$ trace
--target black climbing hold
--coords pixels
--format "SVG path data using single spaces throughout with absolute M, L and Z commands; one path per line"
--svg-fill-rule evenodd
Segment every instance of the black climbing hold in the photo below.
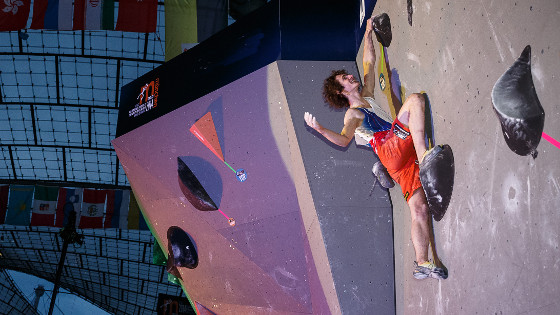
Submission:
M 440 221 L 446 212 L 452 196 L 454 181 L 454 159 L 452 150 L 449 145 L 438 145 L 428 152 L 419 166 L 420 170 L 420 178 L 428 203 L 431 212 L 435 221 Z
M 373 18 L 373 23 L 374 31 L 376 35 L 378 41 L 385 47 L 389 47 L 392 40 L 392 36 L 390 20 L 389 16 L 385 13 L 383 13 L 378 15 Z
M 186 165 L 180 157 L 177 158 L 178 164 L 178 169 L 179 185 L 183 193 L 189 202 L 197 209 L 203 211 L 210 211 L 217 210 L 218 208 L 200 182 L 193 173 L 187 165 Z
M 180 274 L 177 269 L 177 267 L 185 267 L 191 269 L 198 267 L 198 255 L 195 246 L 191 240 L 190 236 L 183 230 L 176 226 L 172 226 L 167 230 L 168 248 L 168 252 L 167 271 L 177 277 L 182 279 Z
M 412 19 L 413 11 L 412 0 L 407 0 L 407 4 L 408 22 L 411 27 L 412 25 Z
M 526 46 L 521 55 L 514 63 L 498 80 L 494 86 L 492 92 L 492 101 L 494 109 L 500 122 L 505 140 L 510 149 L 517 154 L 524 156 L 531 154 L 536 157 L 537 153 L 536 149 L 540 141 L 544 127 L 545 114 L 537 95 L 532 78 L 530 57 L 531 59 L 531 46 Z

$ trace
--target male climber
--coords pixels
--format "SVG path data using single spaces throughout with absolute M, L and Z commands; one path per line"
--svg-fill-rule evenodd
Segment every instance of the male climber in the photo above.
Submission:
M 365 36 L 363 57 L 364 75 L 364 84 L 363 89 L 358 81 L 344 70 L 333 71 L 331 75 L 324 81 L 323 96 L 330 106 L 336 108 L 348 108 L 344 117 L 344 125 L 341 132 L 337 133 L 322 126 L 310 113 L 306 112 L 304 116 L 306 123 L 331 142 L 342 147 L 347 147 L 355 135 L 357 140 L 366 140 L 378 155 L 380 160 L 390 175 L 401 187 L 405 199 L 410 207 L 412 222 L 411 226 L 412 240 L 416 255 L 415 268 L 412 275 L 417 279 L 423 279 L 429 277 L 440 279 L 448 278 L 446 272 L 428 260 L 429 236 L 429 209 L 425 194 L 419 177 L 419 166 L 417 161 L 421 162 L 427 150 L 424 138 L 424 113 L 425 103 L 424 96 L 420 94 L 413 94 L 407 98 L 393 123 L 387 122 L 393 120 L 373 101 L 373 95 L 375 83 L 374 70 L 376 56 L 372 40 L 373 26 L 373 17 L 367 21 Z

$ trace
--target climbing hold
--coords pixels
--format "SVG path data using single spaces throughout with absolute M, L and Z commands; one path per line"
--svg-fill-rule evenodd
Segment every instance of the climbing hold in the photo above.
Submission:
M 198 267 L 198 255 L 195 246 L 186 232 L 177 226 L 172 226 L 167 230 L 168 248 L 168 255 L 167 270 L 177 277 L 181 278 L 176 267 L 185 267 L 191 269 Z
M 420 180 L 424 189 L 430 210 L 435 220 L 440 221 L 446 212 L 452 196 L 454 181 L 454 159 L 452 150 L 449 145 L 438 145 L 429 151 L 419 165 Z
M 544 127 L 544 122 L 545 114 L 537 95 L 532 78 L 530 57 L 531 59 L 531 46 L 527 45 L 520 56 L 514 63 L 498 80 L 494 86 L 492 92 L 492 101 L 494 109 L 501 124 L 503 134 L 506 142 L 510 149 L 517 154 L 524 156 L 530 154 L 536 159 L 537 153 L 536 149 L 540 141 Z
M 178 156 L 178 169 L 179 185 L 183 193 L 189 202 L 197 209 L 203 211 L 211 211 L 219 209 L 211 198 L 200 182 L 182 159 Z
M 373 23 L 374 31 L 376 35 L 378 41 L 385 47 L 389 47 L 392 39 L 391 25 L 389 16 L 385 13 L 383 13 L 378 15 L 373 18 Z

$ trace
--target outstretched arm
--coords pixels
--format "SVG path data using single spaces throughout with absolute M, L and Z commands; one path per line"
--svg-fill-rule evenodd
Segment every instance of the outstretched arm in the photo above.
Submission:
M 372 38 L 373 34 L 373 17 L 367 20 L 366 29 L 364 36 L 363 66 L 364 72 L 364 85 L 360 96 L 367 97 L 374 97 L 374 91 L 376 78 L 375 77 L 375 66 L 376 56 Z
M 347 147 L 351 141 L 353 137 L 355 130 L 361 122 L 359 118 L 353 117 L 352 112 L 354 111 L 348 110 L 345 116 L 343 129 L 341 133 L 337 133 L 319 124 L 314 116 L 308 112 L 305 111 L 304 118 L 308 126 L 314 129 L 326 138 L 326 139 L 335 144 L 342 147 Z

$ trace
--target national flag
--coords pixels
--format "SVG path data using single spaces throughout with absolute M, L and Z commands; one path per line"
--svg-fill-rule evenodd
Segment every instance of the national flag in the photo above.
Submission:
M 4 223 L 7 209 L 9 192 L 9 186 L 7 185 L 0 185 L 0 225 Z
M 73 0 L 34 0 L 32 21 L 30 29 L 71 30 L 72 30 Z
M 197 1 L 179 0 L 167 0 L 165 3 L 165 43 L 166 45 L 165 50 L 166 54 L 165 59 L 167 61 L 187 50 L 193 47 L 198 43 L 203 41 L 224 28 L 228 26 L 228 4 L 226 0 L 201 0 Z
M 102 228 L 105 209 L 105 205 L 107 192 L 108 191 L 104 190 L 84 189 L 83 194 L 83 201 L 81 210 L 81 214 L 79 224 L 79 228 Z
M 1 0 L 0 5 L 2 9 L 0 11 L 0 31 L 15 31 L 26 28 L 26 26 L 30 11 L 30 4 L 31 0 Z
M 131 192 L 130 199 L 129 209 L 128 214 L 128 229 L 145 230 L 149 230 L 145 220 L 141 212 L 140 207 L 135 197 L 133 192 Z
M 198 42 L 202 42 L 219 31 L 227 27 L 228 23 L 228 0 L 200 0 L 196 1 L 197 7 L 197 32 Z
M 30 218 L 31 208 L 33 196 L 34 186 L 12 185 L 10 188 L 10 192 L 7 213 L 5 221 L 5 224 L 18 225 L 28 226 L 30 223 Z
M 55 221 L 55 226 L 60 227 L 66 226 L 69 214 L 73 209 L 76 213 L 76 225 L 78 227 L 79 217 L 81 210 L 82 195 L 83 189 L 81 188 L 60 188 L 59 193 L 56 216 Z
M 114 0 L 76 0 L 74 6 L 74 21 L 73 30 L 114 30 Z
M 128 210 L 130 199 L 130 190 L 109 190 L 107 196 L 107 203 L 106 214 L 104 224 L 104 228 L 113 228 L 128 229 Z
M 35 192 L 32 212 L 31 223 L 32 226 L 54 226 L 58 194 L 60 188 L 56 187 L 41 186 L 37 185 L 35 188 Z
M 165 43 L 165 59 L 166 61 L 170 60 L 198 43 L 197 30 L 197 16 L 196 3 L 199 1 L 177 0 L 167 0 L 165 3 L 165 32 L 166 36 Z M 185 45 L 192 44 L 189 46 L 182 47 Z
M 115 30 L 121 31 L 138 32 L 147 33 L 156 31 L 157 21 L 157 14 L 158 0 L 120 0 L 119 3 L 117 22 Z

